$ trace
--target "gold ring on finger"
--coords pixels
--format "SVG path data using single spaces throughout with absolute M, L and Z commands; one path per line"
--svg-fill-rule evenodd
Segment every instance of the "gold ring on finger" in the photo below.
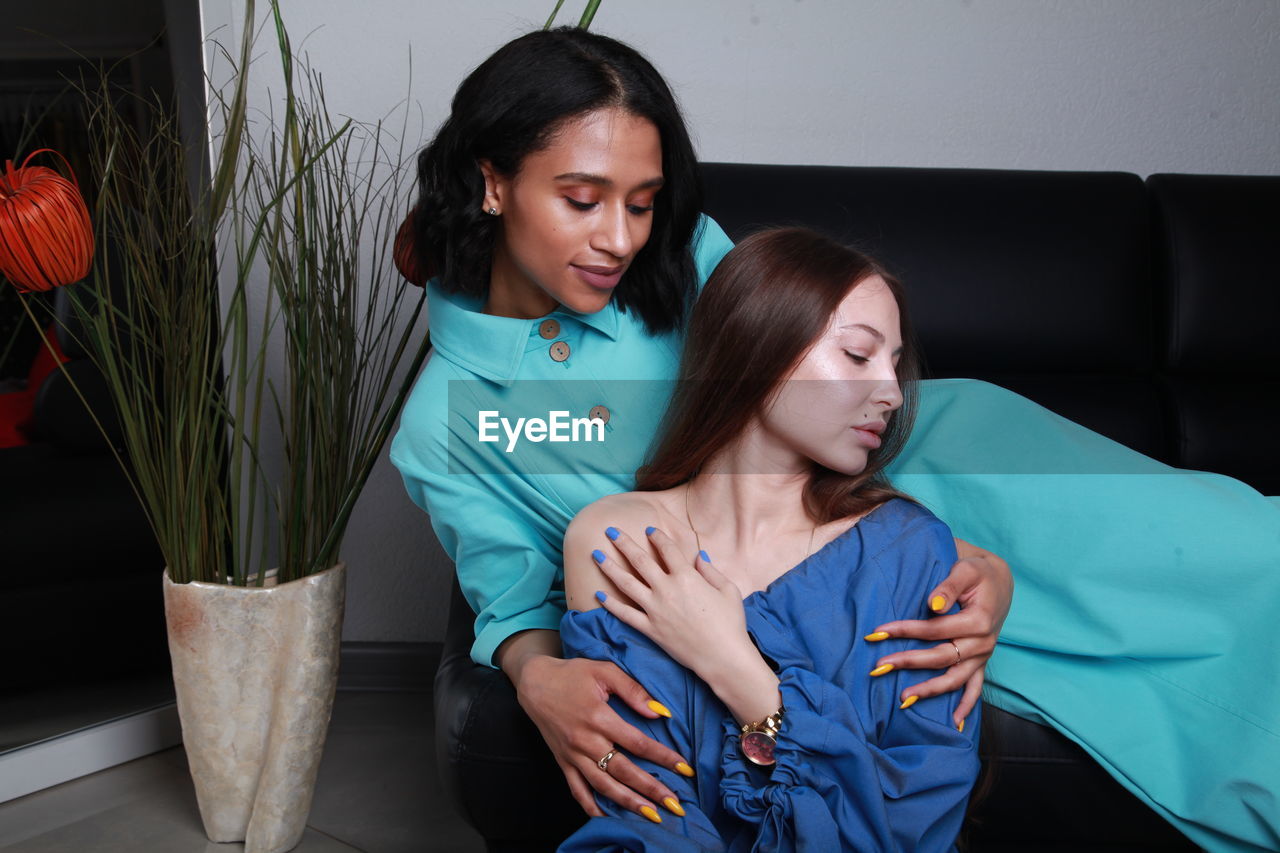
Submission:
M 955 640 L 949 640 L 955 649 L 957 657 L 955 664 L 959 664 L 961 661 L 961 654 L 957 644 Z
M 616 746 L 600 759 L 597 762 L 598 767 L 603 771 L 608 772 L 608 766 L 609 762 L 615 755 L 617 751 Z

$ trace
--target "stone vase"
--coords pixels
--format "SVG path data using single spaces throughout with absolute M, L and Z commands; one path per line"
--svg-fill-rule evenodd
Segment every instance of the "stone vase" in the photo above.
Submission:
M 262 588 L 197 582 L 173 584 L 166 569 L 163 575 L 165 611 L 177 703 L 186 753 L 206 834 L 214 842 L 245 842 L 245 853 L 280 853 L 296 846 L 304 834 L 335 695 L 345 601 L 346 567 L 341 563 L 322 572 L 277 586 L 274 569 L 268 572 Z

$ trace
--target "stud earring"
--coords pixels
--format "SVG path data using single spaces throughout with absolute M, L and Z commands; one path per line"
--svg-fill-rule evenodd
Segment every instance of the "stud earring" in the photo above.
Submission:
M 487 211 L 488 215 L 497 216 L 499 211 L 494 207 L 490 207 Z

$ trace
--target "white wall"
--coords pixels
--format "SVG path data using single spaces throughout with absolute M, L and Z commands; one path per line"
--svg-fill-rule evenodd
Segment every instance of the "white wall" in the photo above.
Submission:
M 1280 174 L 1280 4 L 1274 0 L 798 0 L 747 3 L 740 0 L 604 0 L 592 29 L 618 37 L 645 51 L 680 96 L 702 159 L 741 162 L 1087 170 Z M 386 114 L 409 93 L 417 111 L 410 130 L 423 140 L 443 120 L 456 85 L 469 70 L 503 42 L 543 23 L 555 0 L 484 0 L 480 2 L 281 0 L 287 25 L 324 75 L 331 109 L 369 120 Z M 450 568 L 423 514 L 409 500 L 384 454 L 353 517 L 343 554 L 351 569 L 344 640 L 422 641 L 442 638 Z M 205 30 L 229 46 L 236 43 L 243 0 L 203 0 Z M 583 0 L 567 0 L 560 22 L 575 22 Z M 264 84 L 255 88 L 256 104 L 270 100 Z

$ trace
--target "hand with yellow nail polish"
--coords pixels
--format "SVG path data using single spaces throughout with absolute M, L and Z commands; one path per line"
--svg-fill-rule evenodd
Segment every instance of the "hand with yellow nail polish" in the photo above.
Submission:
M 526 631 L 500 646 L 495 659 L 516 686 L 518 702 L 538 728 L 564 774 L 572 795 L 588 815 L 598 817 L 604 814 L 595 798 L 595 793 L 637 813 L 642 803 L 680 803 L 672 789 L 632 760 L 633 756 L 670 768 L 685 778 L 694 774 L 682 755 L 628 723 L 608 703 L 609 695 L 616 695 L 637 713 L 664 723 L 672 718 L 671 711 L 614 663 L 580 658 L 565 660 L 553 655 L 560 642 L 555 632 Z M 613 753 L 603 769 L 598 764 L 609 752 Z
M 889 661 L 898 669 L 941 669 L 942 674 L 912 686 L 913 693 L 924 699 L 963 689 L 954 717 L 957 728 L 978 701 L 984 679 L 984 668 L 992 653 L 1012 599 L 1013 579 L 1007 563 L 996 555 L 957 539 L 956 546 L 959 558 L 946 579 L 927 593 L 920 605 L 919 618 L 892 622 L 876 626 L 863 636 L 866 642 L 880 642 L 890 637 L 935 642 L 931 648 L 916 648 L 894 653 Z

